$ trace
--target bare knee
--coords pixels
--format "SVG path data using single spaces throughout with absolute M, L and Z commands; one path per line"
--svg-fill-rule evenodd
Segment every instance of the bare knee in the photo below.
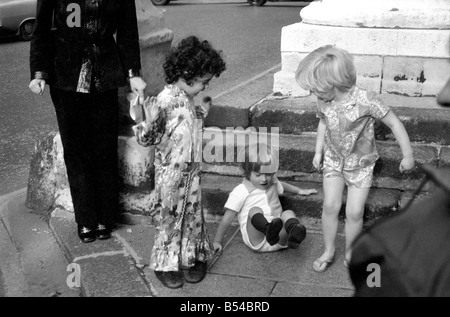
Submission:
M 347 206 L 346 211 L 346 220 L 350 221 L 351 222 L 359 222 L 363 220 L 364 210 L 364 208 L 355 208 Z
M 334 215 L 338 214 L 341 208 L 342 204 L 342 202 L 340 201 L 325 201 L 323 204 L 323 213 L 327 215 Z
M 248 217 L 251 219 L 254 215 L 258 213 L 262 213 L 263 215 L 263 210 L 261 208 L 257 207 L 253 207 L 249 209 Z
M 280 217 L 282 219 L 283 223 L 287 220 L 291 218 L 296 218 L 296 217 L 295 213 L 291 210 L 287 210 L 283 212 Z

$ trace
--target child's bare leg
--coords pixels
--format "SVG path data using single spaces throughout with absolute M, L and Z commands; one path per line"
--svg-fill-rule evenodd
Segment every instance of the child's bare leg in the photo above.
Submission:
M 364 206 L 368 196 L 370 188 L 363 188 L 349 187 L 348 189 L 346 209 L 345 236 L 346 234 L 346 248 L 345 261 L 349 262 L 351 258 L 351 246 L 357 235 L 361 232 L 363 225 Z
M 270 245 L 276 244 L 279 240 L 279 234 L 282 229 L 283 225 L 282 219 L 278 218 L 273 219 L 270 224 L 264 216 L 262 209 L 258 207 L 254 207 L 249 210 L 247 225 L 247 232 L 250 242 L 255 246 L 262 242 L 265 237 Z
M 283 222 L 284 226 L 280 233 L 280 245 L 288 245 L 289 248 L 296 249 L 305 238 L 306 236 L 306 229 L 300 222 L 297 218 L 292 210 L 286 210 L 281 214 L 281 218 Z
M 334 257 L 335 249 L 335 242 L 338 226 L 338 217 L 342 204 L 342 199 L 343 191 L 345 186 L 344 179 L 339 177 L 335 177 L 331 178 L 324 178 L 323 186 L 324 190 L 324 200 L 322 214 L 322 227 L 325 251 L 319 258 L 322 261 L 329 260 Z

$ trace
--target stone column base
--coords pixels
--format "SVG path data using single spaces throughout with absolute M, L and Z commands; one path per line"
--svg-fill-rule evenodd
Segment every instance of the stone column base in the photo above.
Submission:
M 362 28 L 328 26 L 307 24 L 302 22 L 287 26 L 282 29 L 281 49 L 282 65 L 282 70 L 275 74 L 273 91 L 282 95 L 297 96 L 304 96 L 310 93 L 301 89 L 295 81 L 295 72 L 299 63 L 308 53 L 321 46 L 330 44 L 335 45 L 348 51 L 354 56 L 358 79 L 357 84 L 364 88 L 373 90 L 379 93 L 391 93 L 418 97 L 427 96 L 436 96 L 448 78 L 450 72 L 449 53 L 450 34 L 449 30 L 427 29 L 408 29 Z

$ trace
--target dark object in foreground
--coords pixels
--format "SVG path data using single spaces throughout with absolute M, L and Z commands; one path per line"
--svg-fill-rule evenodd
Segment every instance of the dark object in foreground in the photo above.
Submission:
M 393 217 L 384 220 L 365 231 L 356 239 L 353 245 L 352 259 L 349 266 L 350 276 L 355 288 L 355 297 L 373 297 L 377 296 L 390 297 L 446 297 L 450 296 L 450 249 L 448 245 L 450 237 L 450 168 L 442 169 L 437 169 L 424 164 L 421 168 L 426 176 L 422 184 L 431 179 L 438 187 L 435 193 L 426 199 L 408 206 Z

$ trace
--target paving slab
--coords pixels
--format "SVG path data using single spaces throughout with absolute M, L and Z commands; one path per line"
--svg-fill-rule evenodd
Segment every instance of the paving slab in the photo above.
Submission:
M 352 297 L 355 291 L 344 288 L 331 287 L 319 285 L 311 284 L 295 284 L 289 283 L 281 282 L 276 284 L 276 285 L 272 292 L 271 297 Z
M 182 288 L 176 289 L 169 289 L 163 286 L 159 280 L 155 276 L 152 270 L 146 269 L 147 277 L 151 282 L 154 287 L 156 297 L 184 297 L 188 298 L 195 297 L 269 297 L 276 283 L 275 281 L 265 280 L 254 278 L 242 277 L 230 274 L 217 274 L 209 272 L 201 283 L 193 284 L 185 283 Z
M 73 286 L 81 288 L 82 296 L 91 297 L 132 297 L 153 296 L 150 288 L 146 283 L 143 272 L 140 267 L 135 261 L 132 252 L 114 233 L 112 239 L 102 240 L 97 240 L 91 243 L 82 243 L 78 237 L 76 229 L 77 227 L 72 213 L 59 209 L 52 213 L 52 217 L 50 220 L 50 226 L 58 240 L 67 259 L 70 264 L 74 263 L 79 265 L 81 276 L 80 284 Z M 75 273 L 74 269 L 71 273 Z
M 78 297 L 81 293 L 76 289 L 70 289 L 66 283 L 68 262 L 60 248 L 54 234 L 48 224 L 46 218 L 41 215 L 35 214 L 25 206 L 26 190 L 21 190 L 11 194 L 4 201 L 0 196 L 0 225 L 5 229 L 7 236 L 2 235 L 2 240 L 9 239 L 10 245 L 0 251 L 1 256 L 0 260 L 8 290 L 12 292 L 6 295 L 40 297 Z
M 80 265 L 81 278 L 81 282 L 83 289 L 84 297 L 153 297 L 152 293 L 145 283 L 143 273 L 139 272 L 131 258 L 125 254 L 116 254 L 114 255 L 105 255 L 96 257 L 86 258 L 75 262 Z
M 124 248 L 114 239 L 102 240 L 98 240 L 94 243 L 82 243 L 79 238 L 77 232 L 77 227 L 74 218 L 73 213 L 59 209 L 57 209 L 53 214 L 49 221 L 50 226 L 53 231 L 57 233 L 57 237 L 66 254 L 70 255 L 71 259 L 80 258 L 94 254 L 98 254 L 106 252 L 123 252 Z
M 313 270 L 312 264 L 315 259 L 320 256 L 323 250 L 322 245 L 322 237 L 320 234 L 308 232 L 307 236 L 298 249 L 289 249 L 277 252 L 260 253 L 250 250 L 242 241 L 240 234 L 237 234 L 211 269 L 211 273 L 220 274 L 229 274 L 232 269 L 233 275 L 237 276 L 289 283 L 294 285 L 311 284 L 337 288 L 345 288 L 352 289 L 347 270 L 343 263 L 344 255 L 345 241 L 343 237 L 338 236 L 336 240 L 336 254 L 335 263 L 328 270 L 323 273 L 318 273 Z

